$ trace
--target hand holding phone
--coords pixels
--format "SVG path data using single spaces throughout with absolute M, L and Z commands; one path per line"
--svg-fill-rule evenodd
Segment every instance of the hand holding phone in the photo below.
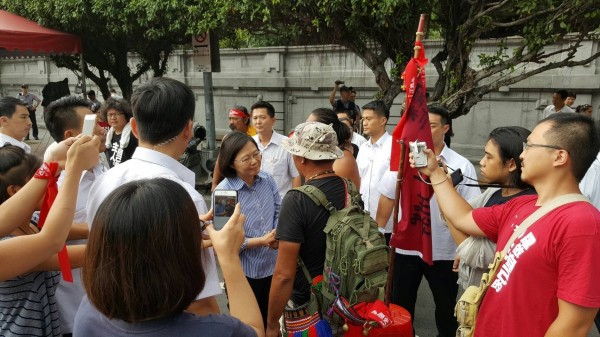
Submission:
M 213 192 L 212 199 L 213 208 L 214 212 L 213 223 L 215 230 L 219 230 L 222 229 L 232 215 L 235 209 L 235 205 L 237 204 L 237 191 L 233 190 L 216 190 Z

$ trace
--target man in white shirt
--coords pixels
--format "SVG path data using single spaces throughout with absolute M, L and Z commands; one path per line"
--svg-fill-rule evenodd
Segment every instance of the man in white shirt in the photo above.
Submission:
M 573 112 L 575 111 L 565 104 L 565 102 L 569 95 L 567 90 L 561 89 L 555 91 L 552 96 L 552 105 L 548 105 L 543 111 L 543 118 L 545 118 L 552 114 L 560 112 Z
M 111 169 L 96 179 L 90 190 L 87 206 L 87 219 L 90 226 L 101 203 L 112 191 L 123 184 L 131 181 L 161 177 L 173 180 L 184 187 L 194 202 L 199 214 L 208 213 L 204 199 L 195 189 L 195 174 L 177 161 L 182 155 L 193 135 L 193 120 L 195 109 L 195 95 L 189 87 L 182 83 L 172 79 L 162 77 L 153 79 L 137 88 L 131 99 L 134 117 L 130 121 L 134 135 L 139 139 L 139 145 L 131 159 Z M 203 262 L 206 278 L 205 286 L 195 302 L 186 310 L 199 314 L 216 313 L 220 311 L 215 296 L 221 293 L 214 256 L 213 249 L 209 248 L 204 251 Z
M 0 98 L 0 147 L 8 143 L 19 147 L 25 150 L 26 153 L 31 153 L 31 147 L 22 141 L 24 137 L 28 135 L 30 129 L 32 124 L 26 104 L 17 98 L 9 97 Z
M 262 154 L 261 170 L 273 175 L 279 194 L 282 199 L 289 189 L 300 186 L 301 179 L 290 154 L 281 145 L 281 141 L 288 138 L 274 131 L 274 127 L 276 120 L 274 107 L 269 103 L 265 101 L 260 101 L 252 105 L 251 110 L 252 121 L 257 133 L 253 138 L 256 142 Z
M 364 205 L 365 210 L 369 212 L 372 218 L 376 218 L 378 204 L 381 193 L 378 188 L 380 181 L 383 176 L 389 169 L 391 153 L 391 144 L 392 138 L 386 130 L 386 125 L 389 118 L 389 110 L 382 101 L 373 101 L 363 106 L 362 123 L 364 132 L 370 137 L 368 141 L 361 145 L 356 160 L 361 180 L 360 191 Z M 389 239 L 393 226 L 389 216 L 387 220 L 380 230 L 385 233 L 387 241 Z
M 392 302 L 406 308 L 414 319 L 414 312 L 418 289 L 423 276 L 427 279 L 430 288 L 436 305 L 435 314 L 438 337 L 454 337 L 457 329 L 457 322 L 454 316 L 454 310 L 458 290 L 457 275 L 452 269 L 456 249 L 456 245 L 448 229 L 441 219 L 438 202 L 434 195 L 431 200 L 430 205 L 432 247 L 433 253 L 433 265 L 429 265 L 423 261 L 417 252 L 397 249 L 394 264 Z M 465 177 L 477 178 L 475 167 L 468 160 L 446 146 L 443 139 L 449 128 L 449 116 L 447 110 L 441 107 L 431 106 L 428 109 L 435 155 L 445 163 L 450 172 L 460 169 Z M 459 193 L 465 200 L 469 200 L 481 194 L 480 189 L 459 184 L 456 188 Z
M 44 120 L 47 128 L 55 143 L 51 144 L 46 151 L 45 158 L 51 148 L 65 139 L 76 136 L 82 133 L 85 116 L 93 114 L 88 101 L 78 96 L 65 96 L 49 104 L 44 115 Z M 75 316 L 85 292 L 81 278 L 81 268 L 72 270 L 73 282 L 60 282 L 56 288 L 56 300 L 62 334 L 72 334 Z M 87 220 L 86 207 L 89 191 L 95 179 L 106 171 L 103 165 L 99 162 L 95 167 L 82 173 L 79 185 L 73 222 L 75 226 L 84 226 Z M 105 130 L 97 124 L 94 130 L 95 134 L 102 137 Z M 67 241 L 68 245 L 86 244 L 88 240 Z M 62 171 L 58 181 L 59 189 L 67 171 Z M 103 140 L 100 153 L 105 149 Z

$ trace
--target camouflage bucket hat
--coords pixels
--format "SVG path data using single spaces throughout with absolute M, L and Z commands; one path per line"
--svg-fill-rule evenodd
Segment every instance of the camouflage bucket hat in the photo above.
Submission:
M 331 125 L 315 122 L 307 122 L 298 125 L 295 129 L 293 135 L 288 139 L 282 141 L 282 145 L 289 153 L 312 160 L 329 160 L 341 158 L 344 154 L 338 147 L 338 143 L 337 136 Z

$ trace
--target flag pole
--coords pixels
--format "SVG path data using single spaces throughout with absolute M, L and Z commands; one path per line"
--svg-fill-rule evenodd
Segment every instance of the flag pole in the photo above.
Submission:
M 395 234 L 399 222 L 400 198 L 402 186 L 402 181 L 404 165 L 405 153 L 406 148 L 405 147 L 404 140 L 400 140 L 400 153 L 398 170 L 396 182 L 393 216 L 393 226 L 392 235 Z M 395 259 L 395 248 L 390 247 L 388 275 L 387 279 L 385 296 L 384 300 L 386 305 L 389 305 L 392 291 L 393 275 Z M 422 13 L 420 16 L 419 23 L 415 38 L 416 41 L 421 42 L 423 39 L 427 15 Z M 422 47 L 415 43 L 413 57 L 417 58 Z M 405 106 L 405 114 L 409 106 Z M 406 101 L 406 95 L 405 97 L 405 103 Z

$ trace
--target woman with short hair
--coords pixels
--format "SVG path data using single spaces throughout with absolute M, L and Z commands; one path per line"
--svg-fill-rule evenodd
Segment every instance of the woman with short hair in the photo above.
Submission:
M 131 107 L 128 101 L 123 99 L 109 98 L 101 105 L 99 113 L 110 125 L 110 129 L 107 131 L 105 144 L 106 146 L 106 155 L 111 168 L 130 159 L 138 145 L 138 140 L 133 134 L 131 129 L 130 120 L 133 116 Z
M 99 207 L 91 228 L 82 276 L 87 295 L 83 300 L 75 319 L 74 335 L 90 337 L 97 336 L 198 336 L 264 336 L 257 304 L 243 275 L 238 254 L 243 238 L 242 223 L 244 219 L 238 207 L 225 227 L 216 233 L 210 225 L 208 230 L 229 290 L 231 315 L 212 315 L 198 316 L 184 311 L 202 290 L 206 281 L 203 267 L 202 224 L 192 199 L 182 186 L 168 179 L 157 178 L 130 182 L 121 186 L 111 193 Z
M 279 217 L 279 210 L 281 202 L 276 183 L 271 175 L 261 170 L 261 153 L 254 139 L 246 134 L 239 132 L 232 132 L 222 142 L 218 160 L 219 169 L 225 178 L 214 190 L 237 190 L 238 201 L 246 218 L 244 225 L 245 233 L 245 240 L 239 252 L 245 274 L 258 302 L 265 326 L 268 309 L 268 301 L 272 277 L 277 256 L 275 234 L 275 230 Z

